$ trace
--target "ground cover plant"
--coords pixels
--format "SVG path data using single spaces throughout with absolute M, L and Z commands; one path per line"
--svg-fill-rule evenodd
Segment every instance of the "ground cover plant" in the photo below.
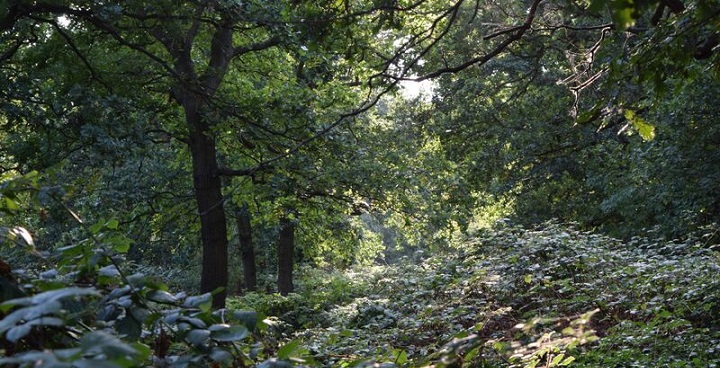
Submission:
M 533 229 L 509 227 L 484 231 L 465 240 L 456 252 L 437 255 L 414 262 L 408 259 L 396 265 L 375 266 L 345 274 L 307 274 L 298 293 L 282 300 L 287 304 L 276 311 L 280 318 L 275 322 L 287 326 L 279 336 L 291 342 L 319 366 L 364 366 L 372 362 L 381 362 L 388 366 L 418 367 L 423 366 L 510 366 L 514 367 L 567 366 L 705 367 L 720 363 L 720 284 L 717 249 L 707 242 L 717 229 L 711 228 L 684 241 L 662 241 L 639 237 L 627 242 L 574 229 L 571 225 L 548 223 Z M 274 296 L 260 300 L 244 297 L 239 302 L 252 304 L 265 311 L 281 304 Z M 311 301 L 313 294 L 343 296 L 339 298 L 323 298 L 331 303 L 318 304 Z

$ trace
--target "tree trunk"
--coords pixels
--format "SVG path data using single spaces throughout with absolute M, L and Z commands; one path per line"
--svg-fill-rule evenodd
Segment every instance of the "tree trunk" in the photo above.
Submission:
M 186 102 L 184 105 L 188 126 L 194 128 L 189 135 L 189 146 L 191 151 L 193 166 L 194 189 L 201 223 L 201 235 L 203 251 L 200 293 L 212 292 L 219 288 L 224 288 L 220 292 L 214 295 L 212 304 L 214 308 L 225 308 L 226 290 L 228 278 L 228 250 L 227 229 L 222 192 L 221 178 L 217 175 L 218 165 L 216 153 L 216 143 L 211 135 L 207 126 L 203 121 L 199 109 L 202 103 L 198 101 L 196 103 Z
M 278 291 L 281 295 L 285 296 L 294 290 L 293 283 L 293 274 L 295 230 L 296 226 L 295 221 L 284 217 L 280 222 L 280 230 L 278 246 L 278 280 L 277 278 Z
M 246 204 L 243 204 L 242 208 L 238 209 L 236 218 L 240 247 L 241 256 L 243 267 L 243 280 L 246 291 L 255 291 L 257 286 L 256 268 L 254 247 L 252 239 L 251 216 Z

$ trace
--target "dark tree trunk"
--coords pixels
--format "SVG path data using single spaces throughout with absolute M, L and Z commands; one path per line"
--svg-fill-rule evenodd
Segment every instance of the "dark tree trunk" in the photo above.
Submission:
M 285 296 L 294 290 L 293 283 L 293 274 L 295 230 L 296 226 L 295 221 L 287 218 L 283 218 L 280 223 L 280 230 L 278 246 L 278 280 L 277 278 L 278 291 L 281 295 Z
M 186 101 L 184 105 L 188 126 L 195 128 L 191 131 L 188 142 L 191 152 L 193 164 L 193 173 L 195 194 L 201 223 L 201 236 L 203 249 L 202 268 L 200 287 L 200 293 L 212 292 L 219 288 L 224 289 L 213 297 L 213 308 L 225 308 L 226 289 L 228 280 L 228 247 L 226 218 L 224 210 L 221 179 L 218 175 L 218 163 L 216 153 L 216 143 L 209 132 L 209 128 L 202 120 L 199 110 L 200 102 L 194 104 Z
M 255 291 L 257 286 L 256 268 L 254 247 L 252 238 L 251 215 L 245 203 L 236 213 L 237 217 L 236 218 L 240 247 L 241 256 L 243 267 L 243 280 L 246 291 Z
M 238 19 L 230 12 L 211 22 L 215 28 L 210 41 L 209 56 L 201 73 L 196 68 L 196 55 L 191 54 L 201 21 L 197 18 L 186 32 L 179 32 L 174 26 L 174 21 L 165 29 L 162 21 L 157 27 L 150 28 L 150 32 L 169 52 L 173 61 L 173 77 L 178 83 L 171 88 L 171 97 L 181 105 L 184 111 L 188 133 L 187 139 L 182 138 L 188 145 L 191 151 L 194 188 L 200 218 L 203 255 L 200 288 L 201 292 L 210 292 L 222 287 L 220 292 L 213 296 L 213 308 L 224 308 L 227 293 L 228 273 L 228 251 L 227 228 L 215 139 L 209 122 L 203 116 L 211 107 L 209 102 L 213 99 L 224 78 L 232 59 L 244 52 L 259 51 L 279 44 L 275 39 L 269 39 L 242 49 L 233 46 L 234 25 Z M 204 9 L 209 5 L 202 1 L 199 10 Z

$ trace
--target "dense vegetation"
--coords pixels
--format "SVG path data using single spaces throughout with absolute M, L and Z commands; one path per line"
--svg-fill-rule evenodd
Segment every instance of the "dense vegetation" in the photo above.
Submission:
M 0 0 L 0 365 L 27 367 L 205 367 L 314 367 L 541 367 L 562 366 L 703 367 L 720 365 L 720 226 L 720 129 L 713 124 L 720 99 L 720 2 L 679 0 L 385 1 L 34 1 Z

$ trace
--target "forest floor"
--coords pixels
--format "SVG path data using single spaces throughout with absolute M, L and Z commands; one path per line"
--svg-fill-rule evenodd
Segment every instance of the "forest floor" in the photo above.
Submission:
M 717 248 L 709 245 L 711 236 L 697 236 L 685 241 L 670 242 L 636 238 L 626 242 L 553 224 L 530 230 L 511 227 L 479 233 L 456 248 L 437 253 L 429 258 L 407 258 L 393 265 L 356 268 L 343 273 L 304 269 L 296 293 L 286 297 L 251 294 L 231 300 L 231 305 L 240 308 L 253 308 L 267 316 L 269 342 L 276 344 L 278 356 L 315 366 L 344 367 L 362 366 L 445 367 L 549 367 L 553 366 L 606 367 L 712 367 L 720 365 L 720 257 Z

